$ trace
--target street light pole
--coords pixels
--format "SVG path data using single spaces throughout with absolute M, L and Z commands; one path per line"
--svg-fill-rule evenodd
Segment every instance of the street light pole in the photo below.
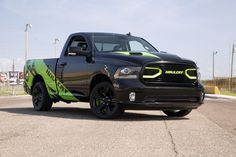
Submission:
M 13 58 L 12 70 L 14 74 L 15 68 L 15 63 Z
M 31 28 L 32 28 L 32 24 L 26 24 L 25 27 L 25 63 L 28 58 L 28 49 L 29 51 L 28 44 L 28 29 Z
M 54 57 L 56 57 L 57 51 L 57 42 L 61 41 L 58 39 L 60 38 L 55 38 L 54 41 Z
M 215 64 L 214 66 L 215 62 L 215 58 L 214 60 L 216 54 L 219 53 L 217 51 L 213 51 L 213 68 L 212 79 L 214 82 L 215 77 L 214 74 L 214 70 Z
M 230 91 L 232 91 L 233 81 L 233 62 L 235 50 L 234 43 L 233 45 L 232 52 L 231 65 L 231 69 L 230 82 Z

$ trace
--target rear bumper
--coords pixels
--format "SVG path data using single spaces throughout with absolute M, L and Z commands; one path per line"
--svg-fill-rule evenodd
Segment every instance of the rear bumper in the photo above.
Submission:
M 31 95 L 31 91 L 27 84 L 26 84 L 24 80 L 23 86 L 24 90 L 26 93 Z
M 203 105 L 204 97 L 204 90 L 203 85 L 199 84 L 193 87 L 186 87 L 164 86 L 154 86 L 156 87 L 151 86 L 147 86 L 143 84 L 138 80 L 116 80 L 116 84 L 114 84 L 115 90 L 116 98 L 118 101 L 118 103 L 122 104 L 124 108 L 129 109 L 155 109 L 159 110 L 170 109 L 195 109 L 201 105 L 202 103 Z M 134 101 L 130 101 L 129 94 L 132 92 L 136 93 L 135 94 L 135 99 Z

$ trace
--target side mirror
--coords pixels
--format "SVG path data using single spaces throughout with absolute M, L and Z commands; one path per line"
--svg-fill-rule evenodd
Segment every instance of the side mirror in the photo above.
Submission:
M 87 57 L 91 57 L 91 55 L 89 51 L 86 51 L 84 50 L 80 47 L 69 47 L 68 50 L 69 55 L 73 55 L 71 56 L 76 55 L 78 55 Z

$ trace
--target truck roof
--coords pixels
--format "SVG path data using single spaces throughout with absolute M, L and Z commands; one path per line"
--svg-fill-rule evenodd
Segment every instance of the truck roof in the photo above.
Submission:
M 130 32 L 126 34 L 113 33 L 103 32 L 77 32 L 79 33 L 74 33 L 70 35 L 73 36 L 81 34 L 89 36 L 92 36 L 94 33 L 94 35 L 98 35 L 102 36 L 105 35 L 103 36 L 109 35 L 113 35 L 124 36 L 128 36 L 126 35 L 132 36 L 130 33 Z

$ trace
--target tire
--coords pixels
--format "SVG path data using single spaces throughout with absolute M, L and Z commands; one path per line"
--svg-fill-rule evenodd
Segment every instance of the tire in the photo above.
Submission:
M 118 103 L 114 102 L 112 102 L 112 98 L 114 101 L 114 89 L 110 82 L 103 82 L 98 84 L 92 89 L 92 91 L 90 97 L 90 106 L 93 113 L 99 118 L 106 119 L 110 119 L 115 118 L 122 114 L 124 111 L 124 109 Z
M 36 82 L 34 86 L 33 85 L 32 95 L 32 99 L 33 105 L 35 110 L 40 111 L 47 111 L 51 109 L 53 103 L 51 99 L 48 94 L 47 90 L 44 83 L 42 82 Z
M 189 114 L 192 110 L 190 109 L 188 110 L 163 110 L 163 111 L 167 116 L 174 117 L 183 117 Z

